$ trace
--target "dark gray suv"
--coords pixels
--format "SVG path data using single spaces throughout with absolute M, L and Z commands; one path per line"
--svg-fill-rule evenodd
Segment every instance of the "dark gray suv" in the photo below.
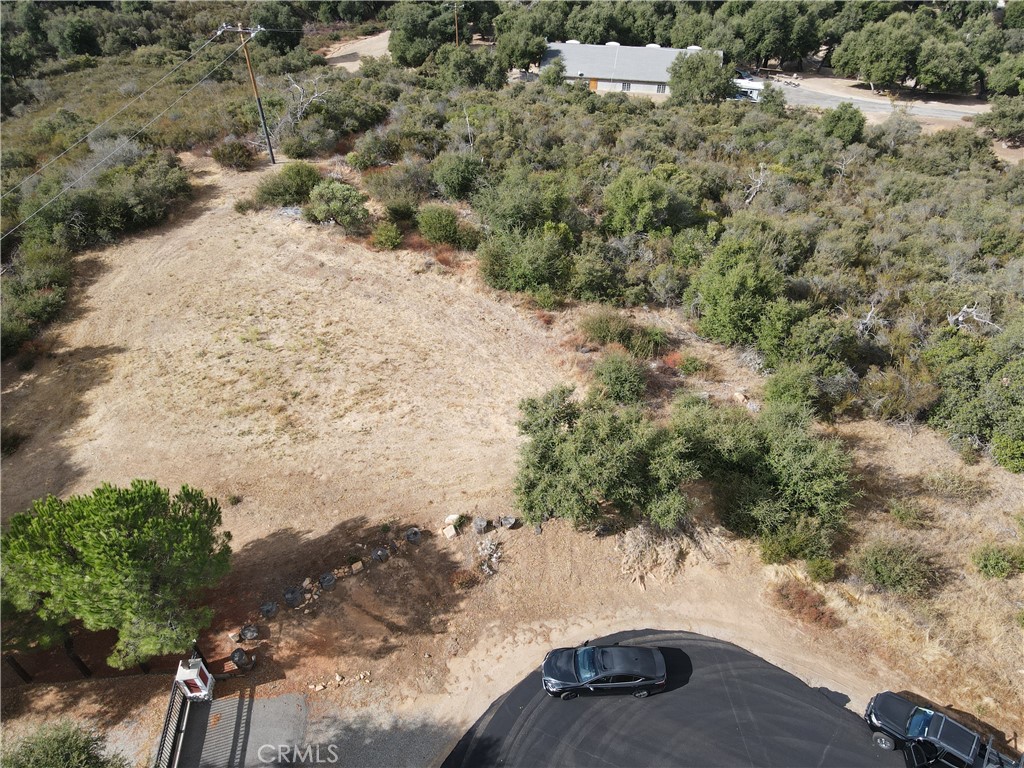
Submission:
M 992 738 L 985 744 L 978 734 L 942 714 L 915 704 L 902 696 L 886 691 L 875 695 L 868 704 L 864 717 L 872 730 L 874 744 L 883 750 L 903 749 L 909 765 L 914 767 L 935 766 L 942 768 L 1022 768 L 1023 760 L 1017 761 L 992 749 Z
M 542 670 L 542 686 L 549 695 L 568 700 L 584 692 L 603 693 L 630 693 L 640 699 L 665 688 L 667 678 L 665 659 L 659 650 L 640 646 L 590 646 L 586 644 L 576 648 L 561 648 L 550 651 L 544 659 Z

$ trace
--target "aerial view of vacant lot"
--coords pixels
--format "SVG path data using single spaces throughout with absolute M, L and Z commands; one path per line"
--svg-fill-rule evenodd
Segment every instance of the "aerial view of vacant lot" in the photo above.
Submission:
M 623 632 L 691 633 L 735 644 L 859 715 L 878 692 L 894 691 L 981 734 L 975 752 L 1020 760 L 1024 688 L 1024 1 L 1006 3 L 232 2 L 73 4 L 3 3 L 2 315 L 2 766 L 86 766 L 441 765 L 472 724 L 556 649 Z M 868 758 L 877 724 L 859 721 Z

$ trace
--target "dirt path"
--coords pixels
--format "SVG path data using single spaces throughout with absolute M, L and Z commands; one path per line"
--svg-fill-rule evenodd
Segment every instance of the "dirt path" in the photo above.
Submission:
M 361 59 L 367 57 L 379 57 L 388 55 L 388 44 L 390 37 L 390 30 L 374 35 L 343 42 L 335 46 L 317 52 L 325 57 L 329 65 L 339 67 L 355 73 L 359 68 Z
M 448 542 L 436 533 L 449 512 L 494 517 L 510 511 L 518 401 L 563 382 L 579 382 L 585 362 L 566 339 L 572 314 L 550 325 L 481 286 L 471 265 L 446 268 L 423 252 L 379 253 L 280 210 L 242 216 L 232 208 L 269 169 L 249 174 L 224 173 L 206 159 L 188 158 L 197 178 L 198 200 L 163 228 L 79 259 L 87 282 L 45 341 L 51 349 L 28 374 L 4 367 L 4 418 L 30 440 L 3 462 L 2 504 L 5 519 L 47 492 L 63 496 L 146 476 L 174 488 L 186 482 L 222 499 L 236 554 L 229 582 L 218 592 L 216 625 L 202 641 L 211 659 L 231 649 L 225 635 L 285 587 L 362 557 L 365 572 L 347 577 L 308 614 L 294 613 L 264 624 L 254 685 L 257 697 L 300 692 L 309 698 L 312 723 L 351 719 L 428 723 L 455 737 L 555 646 L 632 628 L 689 630 L 733 641 L 808 681 L 847 694 L 856 710 L 877 690 L 911 688 L 940 699 L 947 690 L 929 690 L 929 677 L 901 672 L 900 652 L 882 653 L 870 631 L 878 600 L 844 587 L 827 595 L 847 624 L 829 634 L 799 625 L 771 605 L 770 586 L 796 567 L 762 567 L 751 544 L 734 540 L 707 521 L 698 546 L 690 545 L 678 574 L 656 567 L 641 585 L 624 576 L 615 537 L 597 539 L 557 523 L 489 534 L 503 552 L 497 575 L 470 589 L 460 588 L 457 573 L 476 573 L 479 537 L 471 533 Z M 146 762 L 162 720 L 167 681 L 140 679 L 4 688 L 4 735 L 15 737 L 39 721 L 63 714 L 96 723 L 141 763 Z M 760 378 L 738 367 L 735 354 L 695 339 L 672 311 L 643 317 L 669 327 L 688 352 L 714 363 L 700 386 L 722 400 L 739 388 L 756 398 Z M 370 562 L 367 548 L 392 539 L 411 524 L 429 532 L 421 546 L 400 548 L 386 564 Z M 992 520 L 1007 519 L 1018 496 L 1002 495 L 990 500 Z M 929 646 L 931 664 L 950 658 L 949 649 Z M 860 442 L 864 463 L 874 455 L 872 434 Z M 978 702 L 970 689 L 956 702 L 967 709 Z

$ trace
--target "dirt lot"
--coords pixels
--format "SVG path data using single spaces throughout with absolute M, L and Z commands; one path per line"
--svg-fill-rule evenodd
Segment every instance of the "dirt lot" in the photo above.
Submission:
M 358 70 L 361 58 L 368 57 L 379 57 L 388 55 L 388 44 L 390 37 L 390 30 L 375 35 L 342 42 L 332 47 L 317 52 L 326 58 L 328 64 L 354 72 Z
M 241 216 L 232 207 L 267 170 L 246 174 L 223 172 L 207 159 L 185 158 L 196 175 L 197 199 L 165 227 L 80 259 L 84 280 L 67 319 L 45 338 L 46 353 L 28 373 L 4 366 L 4 423 L 31 438 L 3 463 L 3 519 L 47 493 L 65 495 L 145 476 L 173 489 L 186 482 L 221 498 L 235 553 L 233 572 L 216 594 L 217 622 L 201 644 L 219 662 L 233 646 L 225 636 L 288 586 L 360 558 L 367 567 L 301 610 L 263 623 L 254 682 L 258 696 L 304 692 L 316 713 L 374 713 L 461 729 L 539 662 L 547 648 L 618 630 L 644 627 L 695 631 L 736 642 L 810 682 L 847 694 L 856 710 L 878 689 L 913 689 L 935 701 L 977 713 L 1009 735 L 1024 716 L 1022 634 L 1008 624 L 1023 578 L 993 585 L 968 572 L 953 581 L 930 607 L 902 606 L 846 583 L 827 588 L 827 599 L 846 624 L 829 633 L 798 623 L 772 605 L 769 588 L 796 566 L 761 567 L 753 547 L 722 532 L 703 508 L 699 536 L 637 574 L 623 572 L 622 540 L 575 533 L 560 523 L 491 533 L 503 553 L 495 575 L 472 587 L 479 537 L 470 532 L 450 542 L 436 533 L 448 513 L 494 517 L 508 512 L 517 446 L 517 402 L 561 382 L 583 382 L 589 359 L 572 345 L 574 311 L 547 325 L 531 310 L 482 287 L 471 263 L 444 266 L 425 252 L 379 253 L 281 210 Z M 137 678 L 4 688 L 2 713 L 8 737 L 58 713 L 98 723 L 110 731 L 112 743 L 145 762 L 162 723 L 167 678 Z M 854 452 L 864 486 L 855 525 L 881 527 L 879 504 L 895 491 L 916 492 L 921 474 L 960 462 L 937 435 L 856 422 L 835 429 Z M 988 483 L 988 496 L 970 507 L 928 498 L 937 523 L 924 537 L 935 545 L 962 549 L 955 567 L 967 572 L 963 543 L 1015 535 L 1011 515 L 1024 511 L 1021 480 L 985 463 L 961 470 Z M 724 400 L 740 389 L 756 401 L 762 380 L 739 364 L 736 353 L 697 340 L 676 313 L 665 310 L 643 316 L 669 329 L 684 351 L 714 364 L 690 385 Z M 400 534 L 413 524 L 428 532 L 419 546 L 404 545 Z M 399 542 L 387 563 L 370 561 L 372 547 Z M 973 605 L 965 623 L 956 612 Z

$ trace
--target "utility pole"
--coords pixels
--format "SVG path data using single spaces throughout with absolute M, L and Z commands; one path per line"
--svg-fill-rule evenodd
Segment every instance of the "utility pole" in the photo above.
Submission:
M 271 163 L 276 164 L 264 111 L 247 47 L 247 43 L 264 29 L 259 26 L 252 28 L 243 28 L 240 23 L 233 27 L 222 25 L 218 31 L 218 35 L 224 32 L 239 32 L 242 48 L 255 99 L 262 128 L 265 138 Z M 248 38 L 244 37 L 246 33 L 250 34 Z

